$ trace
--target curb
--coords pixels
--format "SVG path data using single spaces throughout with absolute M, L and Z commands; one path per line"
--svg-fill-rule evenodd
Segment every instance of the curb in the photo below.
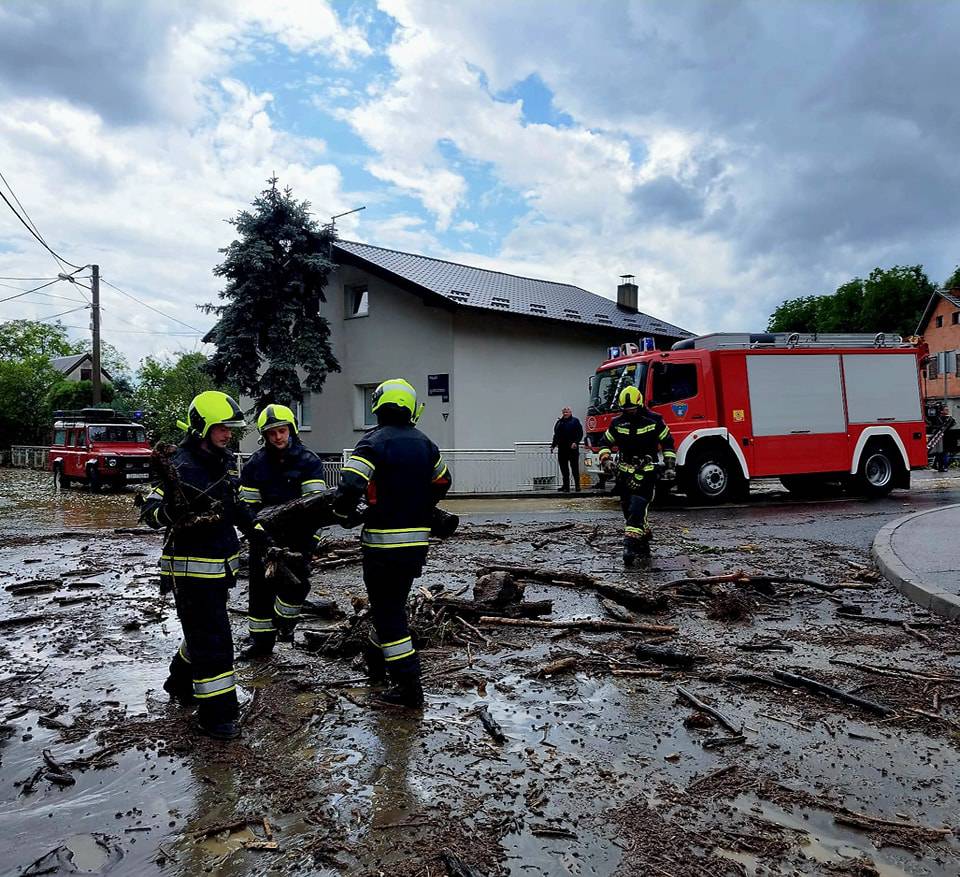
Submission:
M 874 540 L 872 548 L 872 554 L 885 578 L 902 594 L 922 607 L 950 619 L 960 619 L 960 596 L 945 591 L 937 585 L 924 581 L 919 574 L 906 565 L 895 552 L 892 544 L 895 532 L 902 526 L 922 516 L 936 513 L 947 509 L 958 508 L 960 504 L 953 504 L 910 514 L 892 521 L 881 528 Z

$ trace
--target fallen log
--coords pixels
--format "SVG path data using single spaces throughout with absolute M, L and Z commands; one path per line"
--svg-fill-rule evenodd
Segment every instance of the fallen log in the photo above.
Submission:
M 888 666 L 865 664 L 838 658 L 832 658 L 829 663 L 849 667 L 873 674 L 919 680 L 917 681 L 960 684 L 960 675 L 945 675 L 937 673 L 921 673 L 911 669 L 893 666 Z
M 477 706 L 475 711 L 486 731 L 496 743 L 501 744 L 506 742 L 507 738 L 501 727 L 490 714 L 486 705 L 480 702 Z
M 712 716 L 733 734 L 738 737 L 742 734 L 743 726 L 738 726 L 721 711 L 705 703 L 690 692 L 682 687 L 678 687 L 677 691 L 680 697 L 702 712 L 704 712 Z
M 432 605 L 445 608 L 456 614 L 464 615 L 474 618 L 485 615 L 492 616 L 518 618 L 532 618 L 552 614 L 554 601 L 550 600 L 518 602 L 514 604 L 498 605 L 450 597 L 436 596 L 431 601 Z
M 644 644 L 640 644 L 634 647 L 634 652 L 639 658 L 656 663 L 687 669 L 692 668 L 695 663 L 706 661 L 706 657 L 672 649 Z
M 845 703 L 859 707 L 882 716 L 893 714 L 893 709 L 883 704 L 856 696 L 843 691 L 837 688 L 807 677 L 780 670 L 773 670 L 773 676 L 796 687 L 806 688 L 812 691 L 832 697 Z
M 490 616 L 481 616 L 477 623 L 482 626 L 489 625 L 519 626 L 561 630 L 584 630 L 597 632 L 618 631 L 643 633 L 674 634 L 679 630 L 676 626 L 661 625 L 642 623 L 630 623 L 609 621 L 598 619 L 575 620 L 564 622 Z

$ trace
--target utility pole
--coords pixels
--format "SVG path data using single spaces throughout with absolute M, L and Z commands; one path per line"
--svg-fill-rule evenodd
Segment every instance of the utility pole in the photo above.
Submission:
M 99 265 L 92 265 L 91 290 L 92 295 L 91 308 L 92 350 L 92 401 L 94 406 L 99 406 L 102 401 L 101 362 L 100 317 L 100 282 Z

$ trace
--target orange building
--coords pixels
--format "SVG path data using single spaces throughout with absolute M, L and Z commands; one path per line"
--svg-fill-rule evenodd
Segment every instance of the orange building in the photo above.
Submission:
M 960 289 L 955 288 L 948 291 L 937 291 L 931 297 L 921 318 L 917 333 L 922 336 L 929 349 L 929 359 L 924 372 L 924 392 L 928 403 L 944 402 L 946 406 L 946 412 L 960 425 Z M 960 429 L 954 428 L 947 439 L 948 450 L 955 451 L 960 443 Z

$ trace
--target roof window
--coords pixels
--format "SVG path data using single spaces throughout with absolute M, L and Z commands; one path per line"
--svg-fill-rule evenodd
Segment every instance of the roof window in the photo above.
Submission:
M 565 318 L 578 320 L 582 319 L 581 315 L 578 310 L 570 309 L 564 309 L 563 313 Z
M 457 290 L 450 290 L 449 297 L 459 302 L 464 302 L 468 301 L 470 297 L 470 293 L 465 291 Z
M 611 323 L 610 317 L 606 314 L 600 313 L 595 313 L 595 317 L 598 322 Z
M 495 296 L 491 298 L 491 306 L 501 308 L 509 308 L 510 303 L 508 298 Z
M 534 313 L 542 314 L 546 314 L 547 310 L 546 306 L 540 303 L 531 303 L 529 306 L 530 311 Z

